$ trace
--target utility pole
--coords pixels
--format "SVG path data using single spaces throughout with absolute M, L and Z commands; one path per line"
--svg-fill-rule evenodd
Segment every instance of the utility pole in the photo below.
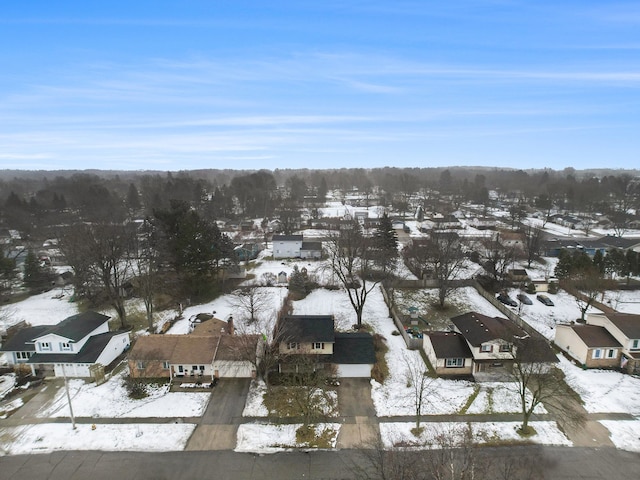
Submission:
M 65 364 L 63 362 L 62 367 L 62 369 L 65 387 L 66 394 L 68 402 L 70 413 L 70 417 L 72 422 L 72 426 L 74 430 L 76 429 L 76 425 L 72 407 L 71 398 L 69 390 L 68 381 L 66 374 Z

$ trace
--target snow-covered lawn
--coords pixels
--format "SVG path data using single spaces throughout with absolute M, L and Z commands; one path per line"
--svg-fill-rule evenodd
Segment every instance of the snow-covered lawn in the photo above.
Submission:
M 147 451 L 170 451 L 183 450 L 195 427 L 195 424 L 148 424 L 96 425 L 95 430 L 88 424 L 77 424 L 77 429 L 73 430 L 71 424 L 39 424 L 5 429 L 5 433 L 15 439 L 10 443 L 0 446 L 0 453 L 16 455 L 21 454 L 46 453 L 61 450 Z
M 520 423 L 512 422 L 458 423 L 454 422 L 432 423 L 422 423 L 424 429 L 419 439 L 410 432 L 415 427 L 415 423 L 381 423 L 380 428 L 383 444 L 388 448 L 400 445 L 412 445 L 424 447 L 432 445 L 437 448 L 443 443 L 437 439 L 444 436 L 447 445 L 463 444 L 465 431 L 471 426 L 474 442 L 481 444 L 486 443 L 527 441 L 547 445 L 558 445 L 571 446 L 572 444 L 558 428 L 554 422 L 546 422 L 531 422 L 530 425 L 536 430 L 536 434 L 525 439 L 517 433 Z
M 0 376 L 0 401 L 15 387 L 16 383 L 16 377 L 14 373 L 11 373 Z
M 564 371 L 566 381 L 581 397 L 586 410 L 591 413 L 610 412 L 629 413 L 633 415 L 640 415 L 640 378 L 633 376 L 612 371 L 592 369 L 584 370 L 572 363 L 563 356 L 559 356 L 560 360 L 559 367 Z
M 61 298 L 55 298 L 61 293 L 61 289 L 57 288 L 47 292 L 32 296 L 19 302 L 5 306 L 0 309 L 0 330 L 20 322 L 25 321 L 33 326 L 42 325 L 54 325 L 68 317 L 78 313 L 77 304 L 69 301 L 71 296 L 67 294 Z
M 620 449 L 629 451 L 640 452 L 640 438 L 639 434 L 640 430 L 640 420 L 627 420 L 613 421 L 608 420 L 599 422 L 602 424 L 609 430 L 611 439 L 615 446 Z
M 581 313 L 577 303 L 575 297 L 562 290 L 555 294 L 545 293 L 553 302 L 555 306 L 546 306 L 542 302 L 538 301 L 535 294 L 527 295 L 532 300 L 532 305 L 527 305 L 523 304 L 519 307 L 512 307 L 514 313 L 520 311 L 520 316 L 532 327 L 548 339 L 552 340 L 555 336 L 555 328 L 557 324 L 568 324 L 572 321 L 575 321 L 581 317 Z M 511 288 L 509 292 L 510 297 L 516 301 L 516 295 L 522 291 Z M 591 306 L 586 313 L 596 313 L 601 311 Z
M 210 393 L 196 392 L 168 392 L 167 385 L 149 387 L 149 397 L 137 400 L 129 398 L 122 382 L 122 375 L 118 375 L 100 386 L 77 379 L 69 380 L 69 386 L 74 414 L 78 417 L 111 418 L 173 417 L 196 417 L 202 415 L 210 397 Z M 69 417 L 69 409 L 64 388 L 60 388 L 53 400 L 40 411 L 38 416 L 42 418 L 53 417 Z
M 605 292 L 603 303 L 623 313 L 640 314 L 640 290 L 631 291 L 627 290 L 617 290 L 615 291 L 609 291 Z
M 308 445 L 302 445 L 297 443 L 296 436 L 296 431 L 302 424 L 277 425 L 267 424 L 243 424 L 239 426 L 237 434 L 237 443 L 235 451 L 240 452 L 273 453 L 286 450 L 301 448 L 309 448 Z M 315 425 L 316 435 L 324 434 L 328 439 L 328 448 L 335 448 L 338 434 L 340 428 L 340 424 L 329 423 Z

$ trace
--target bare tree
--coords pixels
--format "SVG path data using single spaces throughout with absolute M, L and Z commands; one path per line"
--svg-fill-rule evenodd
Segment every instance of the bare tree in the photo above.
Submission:
M 457 234 L 450 232 L 443 232 L 441 233 L 433 234 L 427 247 L 427 253 L 426 262 L 433 272 L 434 277 L 438 282 L 438 295 L 440 307 L 444 307 L 445 302 L 448 296 L 459 287 L 454 280 L 465 263 L 465 258 L 463 250 L 463 243 Z
M 376 259 L 372 252 L 371 246 L 372 240 L 364 235 L 358 222 L 352 221 L 336 234 L 332 235 L 327 243 L 327 247 L 329 255 L 329 267 L 337 280 L 346 290 L 351 304 L 356 314 L 358 328 L 362 327 L 362 315 L 368 295 L 385 277 L 377 275 L 375 269 Z
M 524 244 L 524 248 L 527 260 L 527 267 L 530 267 L 533 260 L 540 256 L 544 235 L 542 229 L 528 225 L 523 228 L 525 239 Z
M 415 432 L 418 436 L 421 431 L 421 421 L 423 408 L 428 402 L 428 396 L 434 394 L 432 387 L 435 378 L 429 376 L 429 372 L 425 363 L 421 357 L 417 355 L 409 356 L 405 355 L 404 360 L 406 367 L 405 373 L 407 385 L 410 389 L 411 393 L 411 400 L 413 404 L 416 420 Z
M 79 224 L 66 231 L 61 238 L 60 246 L 70 264 L 74 270 L 75 275 L 89 284 L 97 284 L 106 295 L 110 304 L 116 312 L 120 320 L 122 328 L 126 328 L 125 285 L 133 276 L 131 261 L 135 254 L 134 241 L 135 233 L 132 227 L 115 223 L 105 222 L 94 224 Z
M 575 394 L 564 380 L 564 375 L 554 364 L 557 359 L 552 349 L 543 338 L 525 337 L 527 338 L 515 338 L 511 354 L 512 364 L 510 375 L 516 392 L 520 400 L 522 418 L 521 433 L 527 435 L 531 433 L 529 422 L 536 408 L 541 405 L 553 411 L 564 423 L 579 424 L 584 421 L 584 417 L 580 409 L 576 408 Z
M 546 477 L 544 471 L 546 464 L 542 451 L 532 451 L 532 447 L 527 447 L 526 456 L 521 452 L 514 453 L 512 449 L 496 452 L 480 445 L 470 425 L 462 427 L 447 427 L 438 429 L 426 443 L 415 442 L 408 444 L 404 442 L 398 445 L 387 446 L 380 440 L 373 444 L 365 446 L 362 450 L 363 460 L 354 465 L 352 470 L 356 478 L 370 480 L 504 480 L 510 479 L 527 480 L 542 480 Z
M 504 283 L 508 267 L 512 264 L 515 259 L 515 248 L 504 246 L 500 239 L 500 232 L 483 242 L 483 266 L 496 282 Z
M 135 257 L 135 270 L 138 289 L 144 303 L 149 333 L 154 331 L 154 322 L 153 318 L 154 310 L 154 303 L 157 290 L 159 286 L 159 257 L 155 229 L 147 218 L 143 223 L 140 236 L 136 237 L 137 241 L 136 246 L 137 253 Z
M 248 322 L 252 323 L 257 322 L 265 311 L 267 310 L 271 303 L 271 298 L 269 294 L 263 287 L 256 285 L 250 285 L 242 287 L 235 291 L 233 296 L 229 302 L 233 306 L 235 311 L 240 313 Z
M 584 322 L 586 313 L 591 306 L 595 303 L 598 298 L 603 296 L 605 291 L 617 288 L 616 282 L 610 279 L 606 279 L 600 270 L 596 266 L 591 266 L 575 272 L 570 277 L 563 280 L 563 287 L 573 294 L 578 307 L 581 313 L 580 321 Z

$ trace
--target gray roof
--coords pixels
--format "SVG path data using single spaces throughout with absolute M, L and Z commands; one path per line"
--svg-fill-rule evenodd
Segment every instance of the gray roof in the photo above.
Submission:
M 459 331 L 472 346 L 479 346 L 486 342 L 498 339 L 510 341 L 515 337 L 525 337 L 527 333 L 511 321 L 500 317 L 491 317 L 475 312 L 467 312 L 467 313 L 454 317 L 451 320 Z
M 640 315 L 636 314 L 631 314 L 618 313 L 614 314 L 606 314 L 606 317 L 630 339 L 640 339 Z
M 280 342 L 335 342 L 334 321 L 333 315 L 313 315 L 307 316 L 301 315 L 297 315 L 285 317 L 279 322 L 277 336 Z
M 303 235 L 273 235 L 272 241 L 302 241 L 303 239 Z
M 115 336 L 124 333 L 123 331 L 118 331 L 114 332 L 107 332 L 93 336 L 86 342 L 78 353 L 57 353 L 53 354 L 39 353 L 32 355 L 27 362 L 31 364 L 71 363 L 94 363 L 104 350 L 110 340 Z
M 56 325 L 49 327 L 49 329 L 34 337 L 31 340 L 50 334 L 54 334 L 68 339 L 74 341 L 79 341 L 91 332 L 109 320 L 111 317 L 92 311 L 87 311 L 67 318 Z
M 436 356 L 436 358 L 446 359 L 447 358 L 472 358 L 472 354 L 463 336 L 456 332 L 429 332 L 428 336 Z
M 322 249 L 322 242 L 302 242 L 302 245 L 301 250 L 312 251 L 321 251 Z
M 334 343 L 332 362 L 336 364 L 375 364 L 375 352 L 372 334 L 359 332 L 357 333 L 335 333 L 335 345 Z
M 573 325 L 572 329 L 584 343 L 588 347 L 592 348 L 599 347 L 608 347 L 621 348 L 621 345 L 604 327 L 591 325 Z
M 5 342 L 1 346 L 0 351 L 8 352 L 35 351 L 35 344 L 31 340 L 36 337 L 40 336 L 44 332 L 50 329 L 50 326 L 44 325 L 42 326 L 28 327 L 19 330 Z

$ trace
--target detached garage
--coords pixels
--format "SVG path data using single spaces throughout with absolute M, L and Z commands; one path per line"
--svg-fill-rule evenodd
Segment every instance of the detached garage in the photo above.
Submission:
M 336 332 L 335 337 L 334 352 L 332 357 L 332 361 L 336 368 L 337 376 L 341 378 L 370 378 L 372 368 L 375 363 L 375 351 L 373 341 L 373 337 L 368 333 L 340 333 Z

